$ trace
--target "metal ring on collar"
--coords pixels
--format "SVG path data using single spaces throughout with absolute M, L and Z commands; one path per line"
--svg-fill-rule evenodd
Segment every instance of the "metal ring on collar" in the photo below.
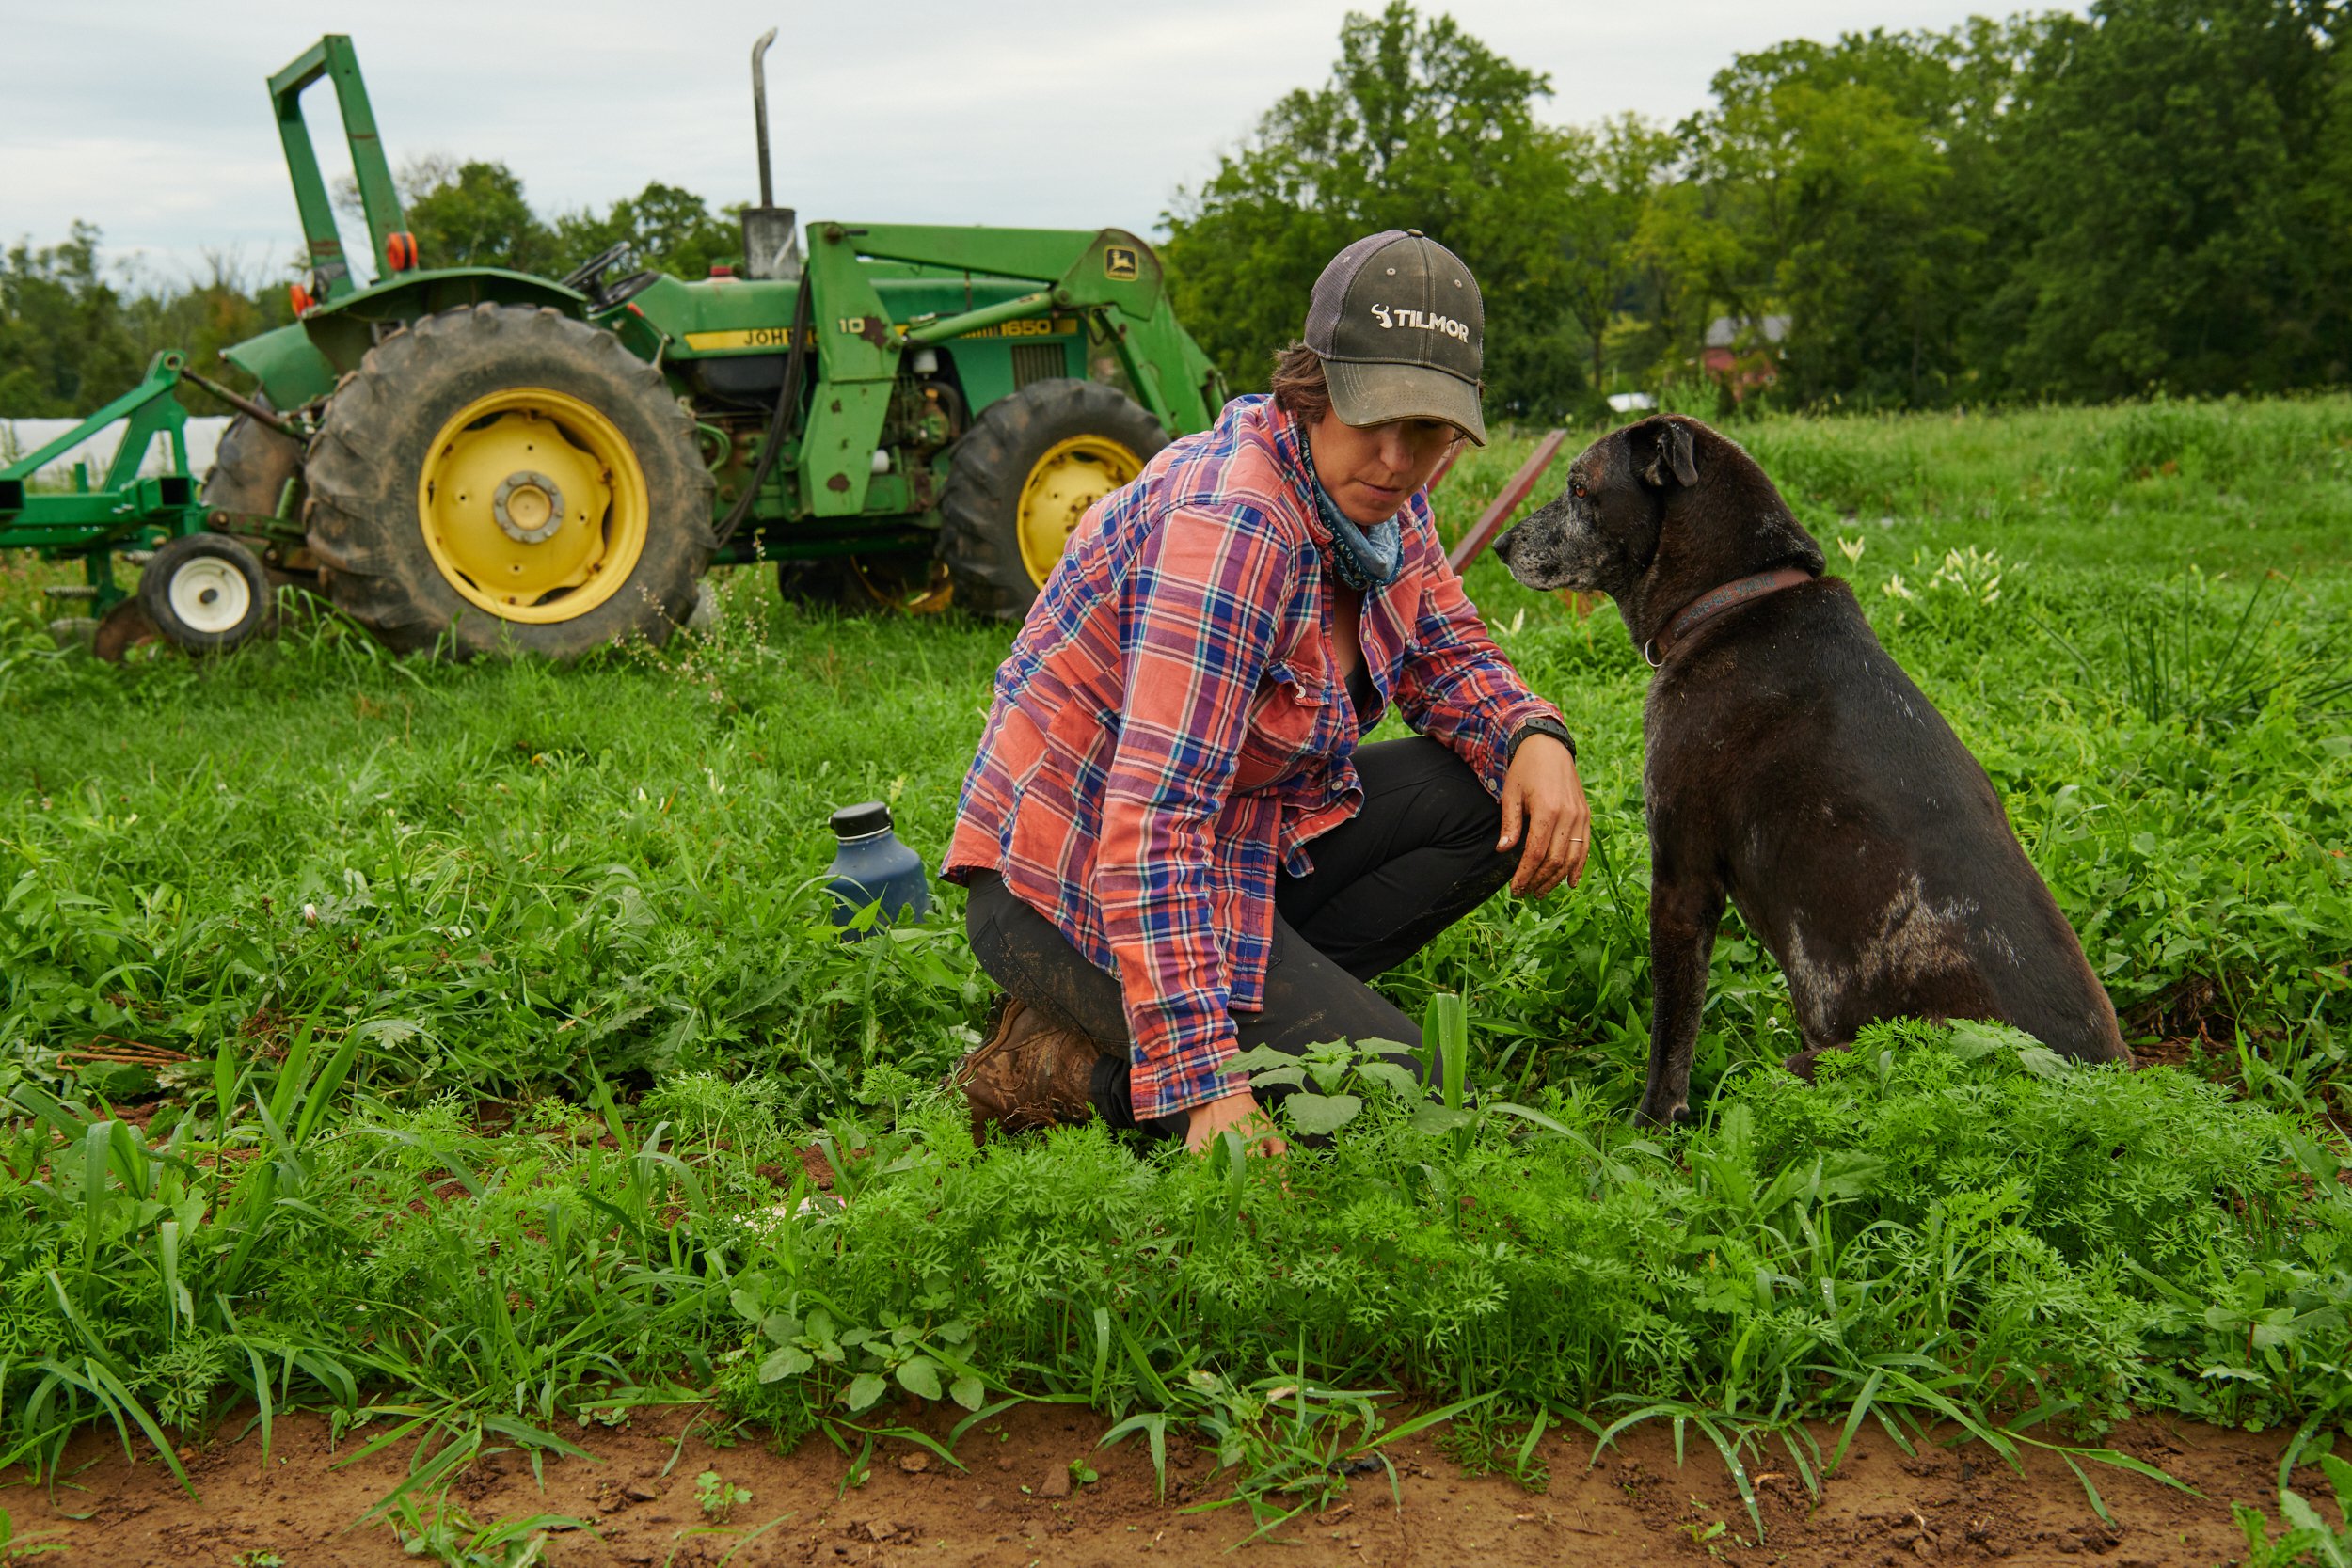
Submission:
M 1654 637 L 1645 641 L 1642 648 L 1643 657 L 1653 670 L 1662 667 L 1662 657 L 1654 655 L 1652 651 L 1656 641 Z

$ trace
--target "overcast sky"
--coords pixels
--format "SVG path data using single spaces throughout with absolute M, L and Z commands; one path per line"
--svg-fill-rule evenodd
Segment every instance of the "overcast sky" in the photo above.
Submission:
M 542 214 L 607 202 L 660 178 L 721 203 L 756 198 L 747 49 L 768 25 L 782 29 L 768 63 L 777 199 L 809 217 L 1152 230 L 1177 186 L 1200 180 L 1283 91 L 1327 79 L 1342 15 L 1376 0 L 1132 0 L 1120 6 L 1073 0 L 843 0 L 787 7 L 774 0 L 547 0 L 537 5 L 424 0 L 356 8 L 245 0 L 0 0 L 9 81 L 0 95 L 0 240 L 54 243 L 77 217 L 101 227 L 108 253 L 170 281 L 218 251 L 257 276 L 293 254 L 298 234 L 263 80 L 330 26 L 352 32 L 393 163 L 428 152 L 504 160 Z M 1851 30 L 1947 27 L 1973 12 L 2024 8 L 1952 0 L 1459 0 L 1446 8 L 1486 43 L 1552 78 L 1548 119 L 1582 122 L 1627 109 L 1669 121 L 1705 103 L 1708 80 L 1737 52 Z M 346 164 L 324 83 L 305 102 L 330 168 Z

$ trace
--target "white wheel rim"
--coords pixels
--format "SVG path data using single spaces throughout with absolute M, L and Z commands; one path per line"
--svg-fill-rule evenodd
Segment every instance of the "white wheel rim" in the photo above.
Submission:
M 245 576 L 227 561 L 215 556 L 198 556 L 175 569 L 167 590 L 171 610 L 183 625 L 199 633 L 217 635 L 231 631 L 245 621 L 252 604 L 251 588 Z

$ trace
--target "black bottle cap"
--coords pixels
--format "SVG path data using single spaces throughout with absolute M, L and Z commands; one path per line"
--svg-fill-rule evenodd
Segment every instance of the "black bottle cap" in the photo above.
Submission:
M 830 816 L 830 826 L 838 838 L 846 840 L 865 836 L 890 830 L 893 825 L 888 807 L 882 801 L 870 801 L 838 809 Z

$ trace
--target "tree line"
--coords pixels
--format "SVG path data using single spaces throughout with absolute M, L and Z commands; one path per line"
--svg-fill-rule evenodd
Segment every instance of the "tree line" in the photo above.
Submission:
M 1947 31 L 1872 32 L 1739 55 L 1713 78 L 1709 105 L 1671 127 L 1628 115 L 1578 125 L 1546 119 L 1556 85 L 1486 45 L 1449 18 L 1394 0 L 1380 14 L 1348 16 L 1329 79 L 1278 101 L 1246 141 L 1163 214 L 1178 311 L 1237 388 L 1263 387 L 1273 349 L 1295 337 L 1315 273 L 1347 241 L 1381 227 L 1418 228 L 1457 249 L 1486 285 L 1490 407 L 1504 417 L 1544 421 L 1594 414 L 1607 394 L 1714 382 L 1722 398 L 1788 406 L 1917 408 L 2010 402 L 2275 391 L 2344 382 L 2352 353 L 2352 79 L 2341 52 L 2348 0 L 2098 0 L 2088 13 L 1979 18 Z M 227 269 L 176 290 L 122 288 L 103 275 L 94 230 L 79 224 L 62 244 L 0 254 L 0 415 L 84 412 L 132 381 L 155 347 L 185 346 L 199 356 L 287 317 L 280 287 L 254 287 Z M 733 225 L 691 193 L 658 183 L 604 210 L 541 218 L 503 163 L 428 160 L 402 171 L 410 221 L 428 266 L 481 262 L 556 275 L 618 239 L 636 245 L 640 261 L 697 277 L 736 247 Z
M 219 350 L 293 319 L 286 281 L 269 280 L 222 256 L 208 257 L 206 276 L 174 286 L 109 276 L 100 258 L 101 230 L 76 222 L 65 241 L 39 249 L 24 240 L 0 254 L 0 419 L 85 415 L 137 381 L 155 351 L 183 348 L 198 370 L 220 375 Z M 526 200 L 522 182 L 503 163 L 427 157 L 405 164 L 397 176 L 407 224 L 426 266 L 493 265 L 558 277 L 615 243 L 628 243 L 635 264 L 698 278 L 740 248 L 735 225 L 692 193 L 657 182 L 608 207 L 542 218 Z M 334 194 L 350 225 L 364 236 L 356 188 L 348 181 Z M 186 389 L 183 400 L 199 413 L 222 411 L 201 393 Z M 305 264 L 297 258 L 287 262 L 283 278 L 299 277 Z
M 1269 346 L 1295 337 L 1316 270 L 1346 240 L 1381 227 L 1419 228 L 1456 248 L 1486 284 L 1490 401 L 1507 414 L 1547 420 L 1593 411 L 1604 393 L 1660 388 L 1708 373 L 1708 327 L 1727 338 L 1715 374 L 1745 394 L 1786 405 L 1918 408 L 1962 404 L 2270 391 L 2343 382 L 2352 359 L 2352 80 L 2340 51 L 2346 8 L 2337 0 L 2097 0 L 2089 12 L 1975 20 L 1947 32 L 1873 32 L 1740 55 L 1712 80 L 1711 104 L 1671 128 L 1629 117 L 1563 126 L 1538 116 L 1555 85 L 1488 48 L 1452 21 L 1395 0 L 1379 16 L 1350 16 L 1328 83 L 1291 93 L 1168 214 L 1169 268 L 1181 312 L 1237 385 L 1263 386 Z

